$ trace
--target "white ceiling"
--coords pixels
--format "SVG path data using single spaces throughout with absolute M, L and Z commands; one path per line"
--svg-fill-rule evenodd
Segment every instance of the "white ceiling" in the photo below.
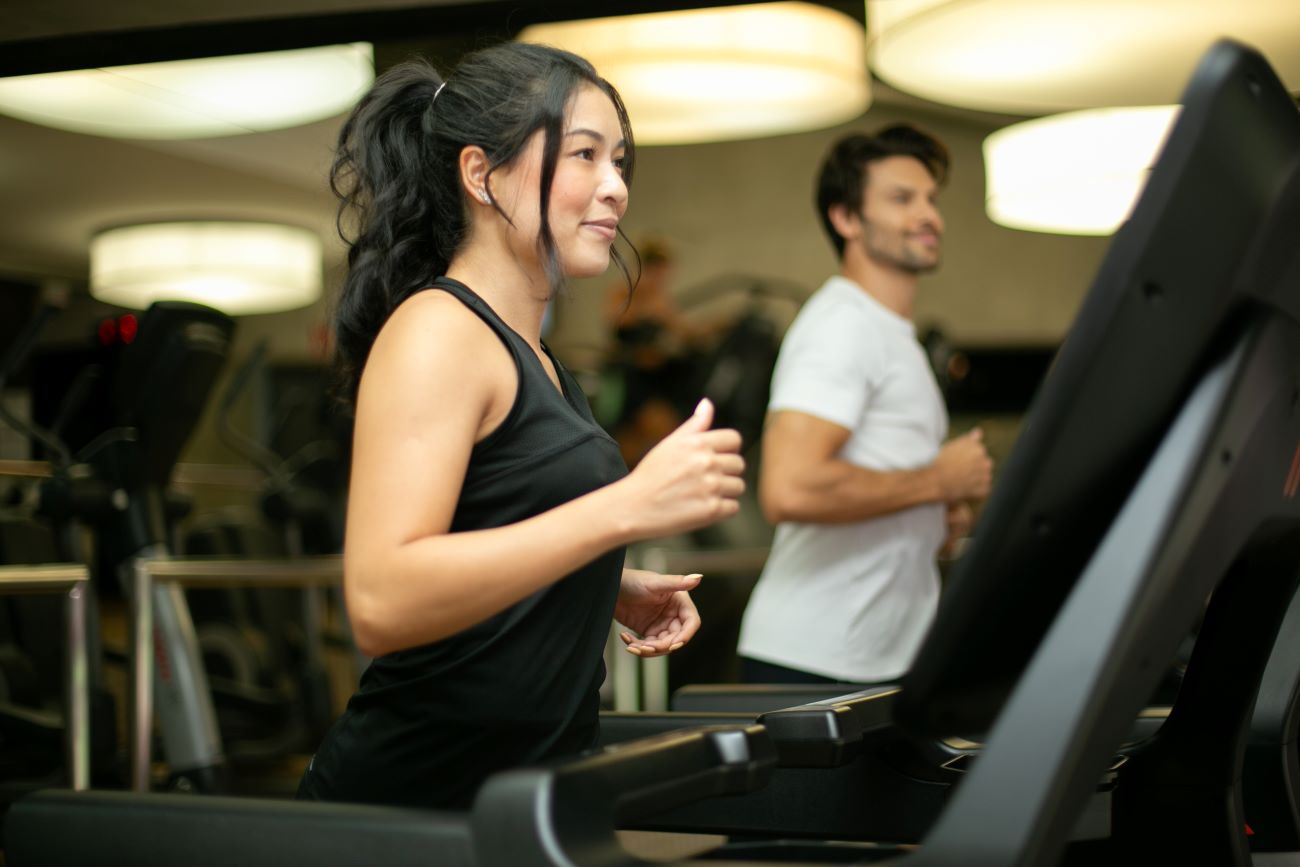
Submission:
M 208 217 L 279 220 L 318 229 L 327 242 L 327 267 L 337 264 L 342 252 L 332 229 L 334 203 L 324 180 L 339 118 L 278 132 L 187 142 L 142 142 L 107 139 L 53 130 L 0 116 L 0 276 L 36 281 L 48 276 L 83 281 L 87 272 L 87 244 L 97 228 L 147 219 Z M 35 58 L 46 46 L 51 54 L 114 50 L 119 31 L 133 31 L 131 46 L 148 45 L 149 28 L 182 27 L 205 21 L 312 15 L 403 9 L 465 10 L 472 6 L 508 20 L 507 8 L 534 7 L 577 9 L 584 2 L 605 12 L 636 11 L 652 4 L 638 0 L 573 0 L 565 5 L 485 0 L 194 0 L 120 0 L 110 3 L 87 0 L 0 0 L 6 30 L 0 36 L 0 67 L 8 47 Z M 886 87 L 877 86 L 877 102 L 918 102 Z M 991 127 L 1007 120 L 1004 116 L 980 115 Z M 417 33 L 402 48 L 419 47 Z
M 88 270 L 87 248 L 91 233 L 102 227 L 146 219 L 229 218 L 278 220 L 318 229 L 326 242 L 327 268 L 337 264 L 343 253 L 333 228 L 334 201 L 325 179 L 341 116 L 294 129 L 215 139 L 173 142 L 115 140 L 54 130 L 0 115 L 0 278 L 36 282 L 48 277 L 84 281 Z M 562 3 L 519 0 L 309 0 L 141 0 L 0 0 L 0 75 L 119 63 L 141 62 L 178 54 L 178 44 L 198 56 L 334 42 L 372 39 L 383 38 L 390 57 L 423 50 L 437 61 L 443 48 L 453 56 L 464 46 L 507 35 L 508 28 L 559 14 L 583 15 L 702 5 L 699 0 L 661 3 L 638 0 L 569 0 Z
M 152 219 L 219 217 L 284 221 L 316 229 L 329 238 L 332 201 L 324 181 L 338 118 L 284 131 L 217 139 L 177 142 L 139 142 L 107 139 L 55 130 L 0 116 L 0 251 L 0 273 L 20 277 L 58 276 L 80 281 L 87 272 L 87 244 L 93 231 L 106 226 Z

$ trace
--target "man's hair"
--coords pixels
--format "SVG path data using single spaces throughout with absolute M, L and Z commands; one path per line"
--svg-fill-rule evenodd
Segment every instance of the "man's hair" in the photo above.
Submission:
M 839 257 L 843 256 L 845 240 L 835 229 L 827 213 L 832 206 L 842 205 L 850 212 L 861 212 L 870 163 L 890 157 L 907 156 L 920 160 L 938 184 L 945 182 L 949 166 L 949 154 L 945 145 L 934 137 L 910 125 L 900 124 L 885 128 L 872 135 L 857 133 L 842 138 L 832 147 L 821 167 L 816 190 L 816 206 L 824 227 Z

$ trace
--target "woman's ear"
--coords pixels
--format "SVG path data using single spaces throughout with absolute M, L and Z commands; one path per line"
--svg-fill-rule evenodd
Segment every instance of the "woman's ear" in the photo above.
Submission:
M 488 190 L 488 182 L 490 163 L 481 147 L 474 145 L 467 145 L 461 151 L 459 157 L 459 173 L 463 189 L 470 199 L 483 204 L 491 204 L 492 200 Z

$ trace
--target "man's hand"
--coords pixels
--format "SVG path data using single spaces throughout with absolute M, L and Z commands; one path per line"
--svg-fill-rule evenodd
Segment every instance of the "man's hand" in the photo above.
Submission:
M 956 501 L 946 504 L 946 538 L 939 551 L 939 557 L 943 559 L 952 559 L 960 553 L 961 544 L 968 536 L 972 527 L 973 511 L 970 505 L 964 501 Z
M 981 500 L 988 495 L 992 478 L 992 462 L 983 443 L 983 431 L 979 428 L 975 428 L 967 433 L 944 444 L 933 465 L 942 495 L 942 500 L 949 503 L 961 500 Z
M 617 621 L 639 635 L 639 639 L 629 632 L 621 632 L 620 636 L 631 653 L 643 657 L 660 656 L 679 649 L 693 637 L 700 625 L 700 617 L 688 592 L 700 583 L 702 575 L 664 575 L 642 570 L 624 569 L 614 617 Z

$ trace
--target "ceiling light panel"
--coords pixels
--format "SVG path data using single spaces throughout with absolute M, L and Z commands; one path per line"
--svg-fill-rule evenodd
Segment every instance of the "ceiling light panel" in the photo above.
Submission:
M 1087 110 L 1054 115 L 1007 126 L 989 135 L 983 144 L 986 179 L 986 210 L 990 219 L 1007 227 L 1033 231 L 1089 235 L 1111 234 L 1127 219 L 1142 190 L 1178 112 L 1178 105 Z
M 204 304 L 234 315 L 275 312 L 302 307 L 319 299 L 322 289 L 321 242 L 316 233 L 295 226 L 250 222 L 213 221 L 152 223 L 114 228 L 98 233 L 91 242 L 91 295 L 102 302 L 141 310 L 158 300 L 180 300 Z
M 1230 36 L 1260 49 L 1292 90 L 1300 89 L 1300 6 L 1293 0 L 950 0 L 866 0 L 872 69 L 885 81 L 902 90 L 936 102 L 985 111 L 1033 114 L 1106 106 L 1176 103 L 1198 60 L 1217 39 Z
M 80 133 L 136 139 L 182 139 L 227 136 L 296 126 L 339 114 L 351 107 L 373 80 L 373 51 L 367 42 L 305 49 L 0 78 L 0 112 L 26 121 Z
M 638 144 L 678 144 L 756 137 L 822 128 L 861 116 L 870 100 L 863 27 L 839 11 L 807 3 L 787 2 L 635 15 L 540 25 L 524 29 L 519 40 L 554 45 L 586 57 L 619 91 L 628 108 Z

